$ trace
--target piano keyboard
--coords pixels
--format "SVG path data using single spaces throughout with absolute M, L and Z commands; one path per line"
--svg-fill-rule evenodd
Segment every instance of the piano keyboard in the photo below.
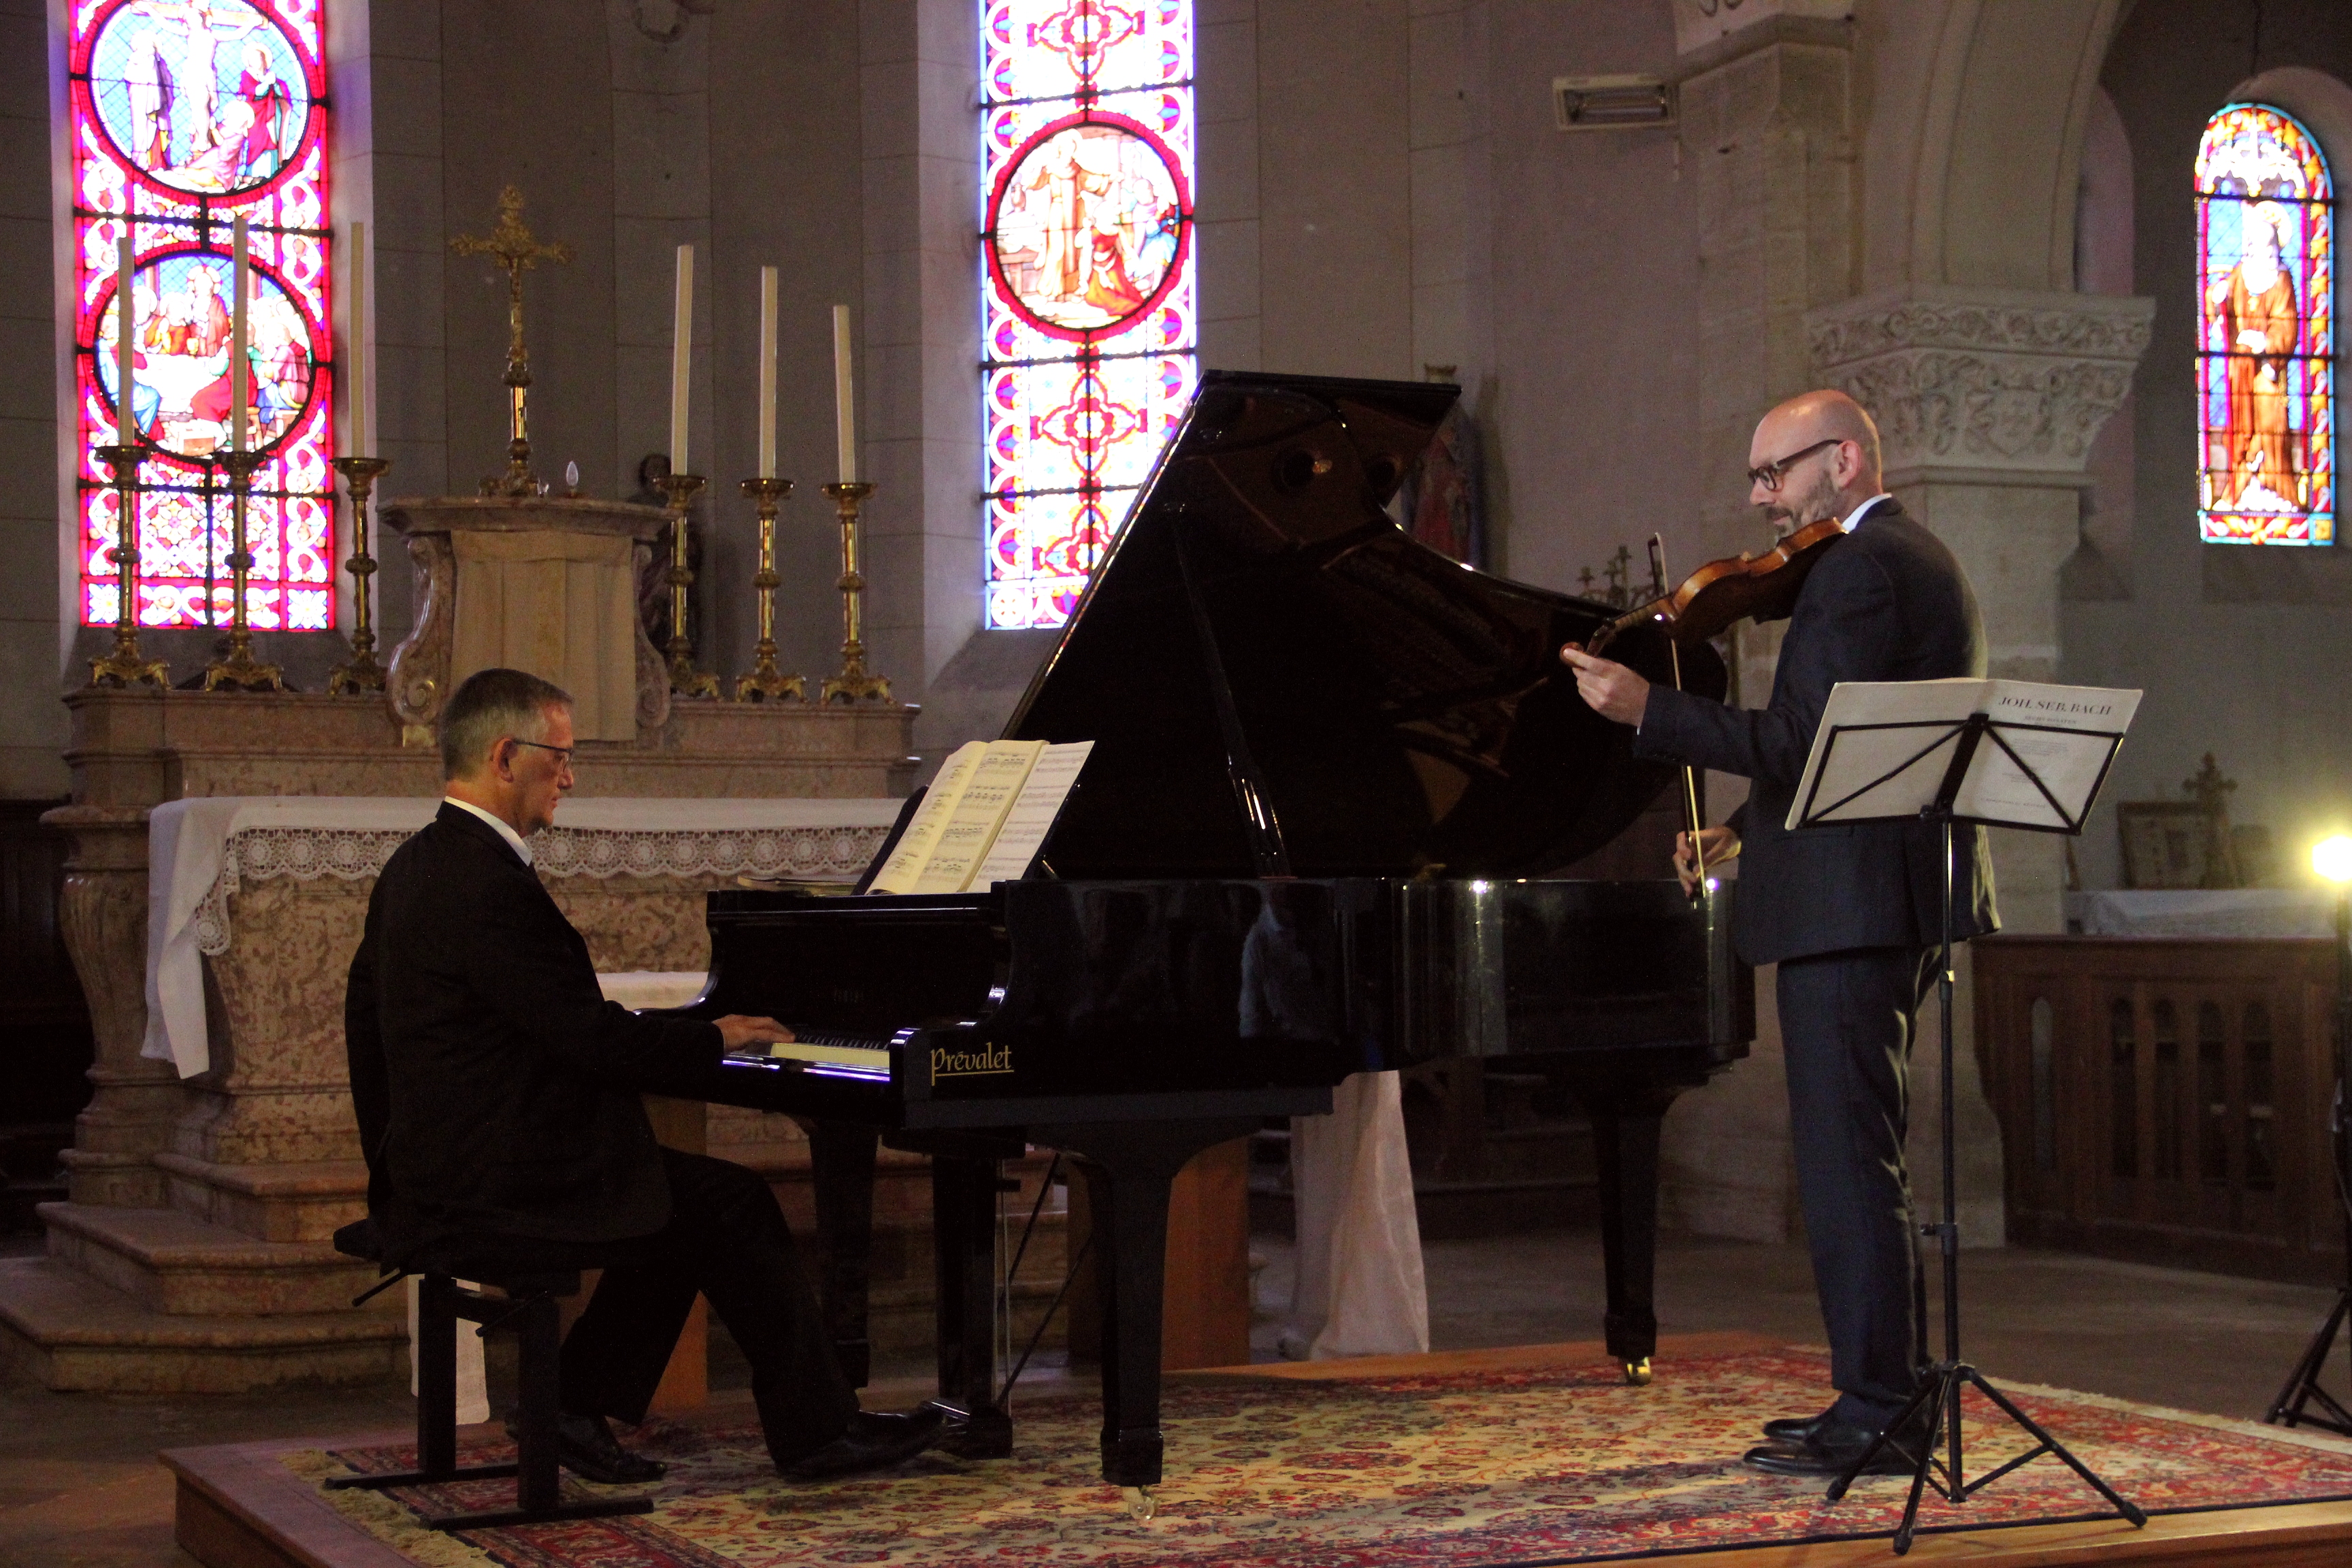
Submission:
M 772 1058 L 826 1066 L 844 1067 L 887 1075 L 891 1065 L 887 1037 L 822 1033 L 811 1033 L 792 1041 L 771 1044 L 766 1053 Z

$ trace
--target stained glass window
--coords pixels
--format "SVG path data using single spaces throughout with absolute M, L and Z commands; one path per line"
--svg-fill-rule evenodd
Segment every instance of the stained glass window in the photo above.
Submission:
M 230 447 L 231 222 L 245 214 L 250 232 L 248 434 L 267 459 L 256 471 L 247 524 L 253 567 L 247 612 L 256 629 L 329 629 L 335 623 L 330 264 L 322 0 L 69 0 L 80 621 L 111 625 L 118 617 L 117 575 L 105 556 L 116 539 L 116 496 L 93 448 L 115 440 L 117 243 L 128 232 L 133 242 L 134 419 L 152 455 L 142 465 L 140 625 L 152 626 L 226 625 L 230 617 L 231 500 L 216 454 Z
M 982 380 L 987 625 L 996 627 L 1056 626 L 1067 619 L 1088 574 L 1186 405 L 1195 378 L 1196 300 L 1192 257 L 1193 97 L 1192 0 L 982 0 Z
M 2200 303 L 2198 376 L 2200 436 L 2200 536 L 2208 542 L 2311 545 L 2333 543 L 2336 505 L 2332 221 L 2330 178 L 2321 149 L 2305 127 L 2275 108 L 2233 103 L 2208 121 L 2195 165 Z

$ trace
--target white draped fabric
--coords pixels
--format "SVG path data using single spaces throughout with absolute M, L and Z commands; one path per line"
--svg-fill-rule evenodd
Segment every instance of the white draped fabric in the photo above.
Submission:
M 1292 1119 L 1292 1163 L 1297 1237 L 1296 1279 L 1290 1339 L 1306 1345 L 1307 1359 L 1426 1352 L 1429 1348 L 1427 1294 L 1403 1123 L 1399 1074 L 1390 1071 L 1351 1075 L 1336 1089 L 1330 1115 Z
M 2158 937 L 2326 938 L 2333 936 L 2333 895 L 2324 889 L 2152 889 L 2071 892 L 2064 895 L 2068 926 L 2086 935 Z

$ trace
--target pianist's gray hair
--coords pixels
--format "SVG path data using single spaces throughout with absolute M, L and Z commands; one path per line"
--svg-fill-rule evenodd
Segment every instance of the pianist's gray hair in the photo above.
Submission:
M 572 706 L 573 698 L 562 688 L 521 670 L 494 668 L 482 669 L 466 679 L 449 699 L 440 716 L 439 743 L 445 780 L 464 777 L 479 769 L 492 746 L 503 737 L 537 742 L 547 733 L 550 708 Z

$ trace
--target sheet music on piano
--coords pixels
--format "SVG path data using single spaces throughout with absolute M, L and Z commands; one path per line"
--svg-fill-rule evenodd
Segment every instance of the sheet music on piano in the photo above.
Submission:
M 1025 877 L 1069 796 L 1093 747 L 1092 741 L 1054 745 L 1038 742 L 968 742 L 947 760 L 914 818 L 867 890 L 877 894 L 961 892 Z

